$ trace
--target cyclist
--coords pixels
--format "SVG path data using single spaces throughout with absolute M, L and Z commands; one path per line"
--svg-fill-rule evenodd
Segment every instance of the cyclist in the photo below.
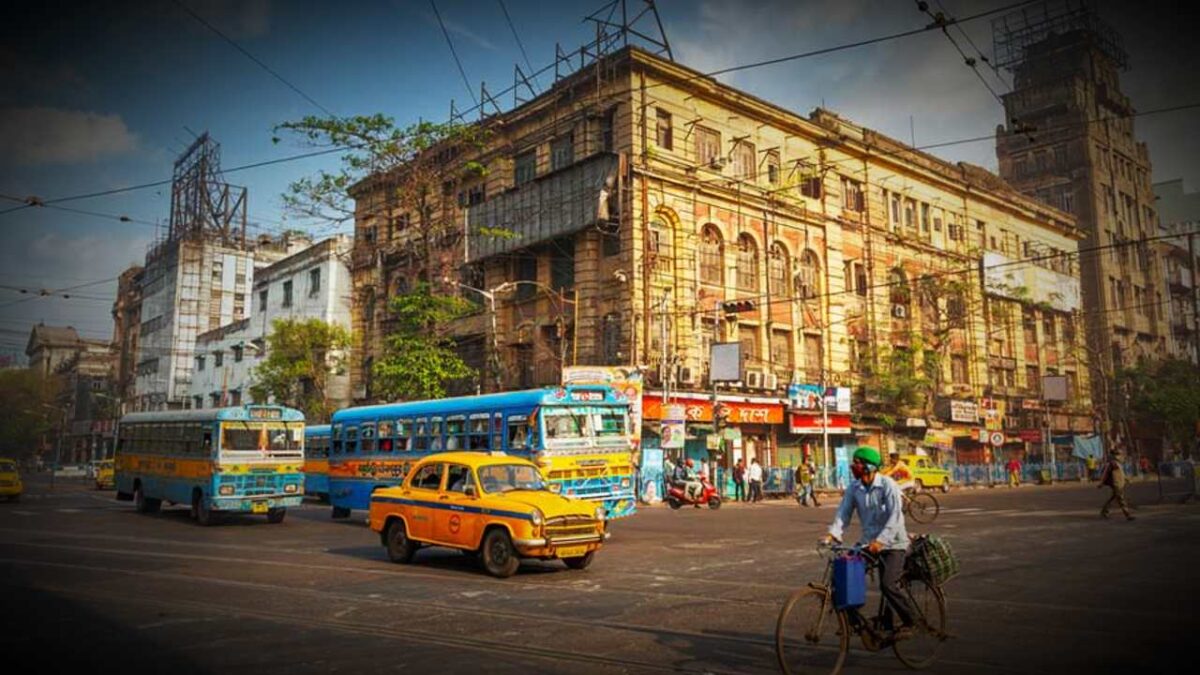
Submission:
M 914 483 L 912 473 L 908 466 L 900 457 L 899 452 L 894 450 L 889 453 L 889 465 L 880 470 L 881 474 L 889 477 L 896 482 L 903 491 L 914 489 Z
M 881 564 L 880 589 L 888 604 L 889 609 L 899 617 L 901 625 L 894 630 L 893 639 L 902 639 L 912 634 L 915 614 L 898 585 L 904 570 L 908 538 L 905 526 L 900 488 L 894 480 L 880 473 L 881 458 L 878 450 L 869 446 L 860 446 L 854 451 L 851 467 L 852 474 L 858 479 L 847 488 L 823 543 L 841 542 L 842 535 L 854 512 L 858 513 L 862 526 L 862 536 L 858 544 L 878 558 Z

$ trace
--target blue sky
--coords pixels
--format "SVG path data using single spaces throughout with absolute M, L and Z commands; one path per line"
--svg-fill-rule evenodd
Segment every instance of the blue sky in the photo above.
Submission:
M 169 178 L 173 158 L 205 129 L 221 143 L 225 168 L 302 152 L 294 142 L 272 143 L 273 125 L 320 111 L 171 2 L 23 3 L 4 9 L 0 54 L 0 196 L 51 198 L 116 188 Z M 451 98 L 464 108 L 472 103 L 427 0 L 346 0 L 339 2 L 180 0 L 324 107 L 340 115 L 383 112 L 403 123 L 446 118 Z M 821 104 L 865 125 L 919 145 L 990 134 L 1002 118 L 1001 109 L 942 35 L 933 32 L 863 48 L 730 74 L 721 80 L 804 114 Z M 156 229 L 150 224 L 128 223 L 42 208 L 0 215 L 7 241 L 0 254 L 0 354 L 23 347 L 30 323 L 72 324 L 89 336 L 111 334 L 110 308 L 115 281 L 78 289 L 76 297 L 26 300 L 12 288 L 58 288 L 110 278 L 141 258 Z M 677 60 L 704 72 L 921 27 L 929 21 L 910 2 L 837 0 L 736 2 L 659 0 L 659 8 Z M 1160 3 L 1153 14 L 1104 0 L 1100 13 L 1123 32 L 1133 68 L 1122 76 L 1126 91 L 1141 110 L 1199 101 L 1197 54 L 1178 38 L 1184 3 Z M 436 0 L 474 91 L 482 79 L 495 92 L 512 85 L 513 63 L 525 63 L 496 0 Z M 582 18 L 604 4 L 598 0 L 549 2 L 505 0 L 508 11 L 535 69 L 552 62 L 556 40 L 569 51 L 590 37 Z M 1157 181 L 1182 177 L 1193 190 L 1200 185 L 1200 113 L 1193 111 L 1137 119 L 1137 134 L 1149 143 Z M 279 199 L 290 181 L 335 162 L 330 157 L 229 174 L 228 181 L 248 187 L 250 219 L 272 229 L 289 224 Z M 155 188 L 66 204 L 74 208 L 123 215 L 149 223 L 167 219 L 170 190 Z M 994 147 L 986 141 L 937 150 L 942 157 L 995 167 Z M 962 16 L 1007 4 L 1004 0 L 940 0 L 949 14 Z M 964 25 L 976 45 L 991 54 L 990 17 Z

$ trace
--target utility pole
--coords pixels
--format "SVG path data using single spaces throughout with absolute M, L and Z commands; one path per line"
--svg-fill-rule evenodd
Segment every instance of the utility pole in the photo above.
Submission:
M 1192 338 L 1196 353 L 1196 363 L 1200 365 L 1200 311 L 1198 311 L 1197 290 L 1197 276 L 1196 257 L 1194 243 L 1195 232 L 1188 234 L 1188 241 L 1189 263 L 1191 287 L 1191 300 L 1193 314 L 1192 318 L 1193 330 Z
M 829 424 L 828 409 L 826 393 L 827 389 L 826 376 L 826 371 L 823 367 L 821 370 L 821 382 L 820 403 L 822 414 L 823 457 L 824 465 L 824 470 L 827 476 L 830 470 L 830 455 L 828 425 Z M 827 481 L 826 487 L 830 487 Z

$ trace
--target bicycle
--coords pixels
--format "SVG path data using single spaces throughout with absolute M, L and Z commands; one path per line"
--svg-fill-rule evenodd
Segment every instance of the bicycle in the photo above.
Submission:
M 940 513 L 940 504 L 934 496 L 927 492 L 912 490 L 902 490 L 901 492 L 904 514 L 915 522 L 921 524 L 927 524 L 933 522 Z
M 818 553 L 828 559 L 822 582 L 813 582 L 791 594 L 781 610 L 776 627 L 776 653 L 782 672 L 788 675 L 826 672 L 836 675 L 844 665 L 852 633 L 859 636 L 865 649 L 874 653 L 890 646 L 898 659 L 909 669 L 925 668 L 934 661 L 948 635 L 945 597 L 940 587 L 912 574 L 907 565 L 899 584 L 916 613 L 914 631 L 910 637 L 896 641 L 886 626 L 891 614 L 881 593 L 878 613 L 872 617 L 863 617 L 858 608 L 835 609 L 832 582 L 834 557 L 842 553 L 860 554 L 867 559 L 867 574 L 882 567 L 879 559 L 858 547 L 818 545 Z

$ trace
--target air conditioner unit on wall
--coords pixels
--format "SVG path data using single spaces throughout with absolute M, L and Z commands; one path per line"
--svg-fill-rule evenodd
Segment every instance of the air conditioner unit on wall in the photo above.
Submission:
M 763 387 L 764 374 L 760 371 L 754 370 L 750 370 L 746 372 L 745 383 L 747 388 L 758 389 Z
M 894 318 L 903 319 L 908 318 L 908 307 L 902 304 L 893 304 L 891 313 Z
M 765 373 L 763 377 L 763 388 L 769 390 L 773 390 L 778 388 L 778 376 L 774 373 Z
M 681 367 L 678 372 L 678 382 L 682 385 L 695 385 L 698 379 L 696 371 L 688 367 Z

